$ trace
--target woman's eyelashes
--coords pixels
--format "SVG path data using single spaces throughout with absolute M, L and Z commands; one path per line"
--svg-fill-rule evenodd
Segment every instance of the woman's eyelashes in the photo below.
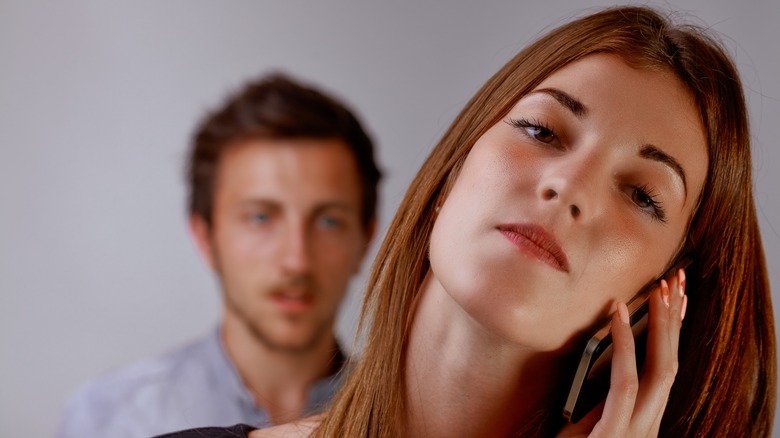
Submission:
M 518 129 L 520 133 L 533 141 L 552 146 L 559 149 L 563 147 L 560 143 L 560 140 L 554 129 L 544 122 L 538 119 L 530 118 L 508 118 L 505 122 L 511 126 Z M 648 184 L 636 184 L 628 186 L 628 195 L 631 201 L 641 212 L 650 216 L 650 217 L 663 223 L 667 222 L 666 214 L 658 195 Z
M 536 119 L 522 118 L 518 119 L 510 118 L 505 122 L 512 126 L 519 129 L 522 134 L 535 141 L 545 144 L 560 147 L 558 143 L 558 137 L 553 129 L 549 127 L 546 123 Z
M 632 203 L 636 205 L 639 209 L 649 215 L 654 219 L 663 223 L 667 222 L 666 212 L 662 206 L 662 202 L 658 198 L 658 196 L 650 186 L 646 184 L 636 185 L 630 186 L 630 196 Z

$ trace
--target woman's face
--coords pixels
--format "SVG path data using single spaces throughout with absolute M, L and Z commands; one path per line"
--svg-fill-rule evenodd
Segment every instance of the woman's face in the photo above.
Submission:
M 705 133 L 692 97 L 678 78 L 668 71 L 649 71 L 632 68 L 615 55 L 599 54 L 583 58 L 550 75 L 476 142 L 436 219 L 431 238 L 430 257 L 434 280 L 481 325 L 510 341 L 538 350 L 555 351 L 610 312 L 616 300 L 628 301 L 641 286 L 659 275 L 677 252 L 705 180 L 708 160 Z

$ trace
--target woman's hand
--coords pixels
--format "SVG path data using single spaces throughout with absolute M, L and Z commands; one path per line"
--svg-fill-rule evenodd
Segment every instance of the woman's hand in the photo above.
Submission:
M 678 344 L 681 325 L 687 305 L 687 297 L 684 293 L 685 281 L 684 271 L 682 269 L 668 282 L 662 279 L 661 286 L 651 293 L 646 361 L 640 380 L 638 376 L 633 335 L 628 320 L 628 312 L 625 303 L 619 303 L 612 320 L 613 352 L 610 386 L 607 400 L 576 424 L 568 424 L 559 432 L 558 437 L 656 437 L 678 367 Z

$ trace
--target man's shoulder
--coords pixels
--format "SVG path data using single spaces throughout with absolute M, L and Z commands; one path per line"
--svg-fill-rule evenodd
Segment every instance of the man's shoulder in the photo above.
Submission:
M 90 380 L 84 386 L 75 398 L 86 398 L 95 397 L 106 403 L 118 398 L 124 401 L 128 397 L 151 390 L 165 390 L 167 386 L 174 384 L 180 379 L 193 373 L 204 372 L 203 368 L 207 367 L 208 345 L 208 338 L 204 338 L 169 351 L 158 356 L 141 360 Z
M 164 416 L 168 407 L 175 405 L 170 399 L 174 397 L 179 398 L 191 388 L 187 382 L 200 381 L 207 378 L 210 372 L 209 355 L 212 354 L 209 344 L 209 338 L 203 338 L 155 357 L 143 360 L 92 379 L 85 383 L 79 391 L 69 400 L 59 436 L 66 437 L 79 435 L 76 431 L 110 431 L 116 422 L 124 422 L 121 418 L 138 420 L 141 424 L 148 419 L 157 415 Z

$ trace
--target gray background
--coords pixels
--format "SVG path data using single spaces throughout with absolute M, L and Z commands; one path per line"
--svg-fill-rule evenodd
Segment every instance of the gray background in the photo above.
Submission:
M 319 84 L 356 107 L 380 146 L 379 157 L 387 176 L 383 184 L 380 230 L 384 230 L 406 187 L 430 148 L 473 92 L 515 52 L 539 34 L 589 8 L 612 4 L 608 2 L 548 1 L 304 1 L 264 2 L 232 1 L 100 1 L 42 2 L 0 0 L 0 436 L 51 436 L 66 398 L 88 377 L 163 351 L 208 332 L 217 321 L 220 298 L 214 279 L 200 261 L 186 231 L 183 159 L 191 130 L 202 112 L 253 75 L 279 68 Z M 780 131 L 780 30 L 780 1 L 691 0 L 648 3 L 691 14 L 721 33 L 743 76 L 752 119 L 757 200 L 776 303 L 780 266 L 780 171 Z M 340 337 L 350 344 L 364 275 L 356 280 L 338 326 Z

